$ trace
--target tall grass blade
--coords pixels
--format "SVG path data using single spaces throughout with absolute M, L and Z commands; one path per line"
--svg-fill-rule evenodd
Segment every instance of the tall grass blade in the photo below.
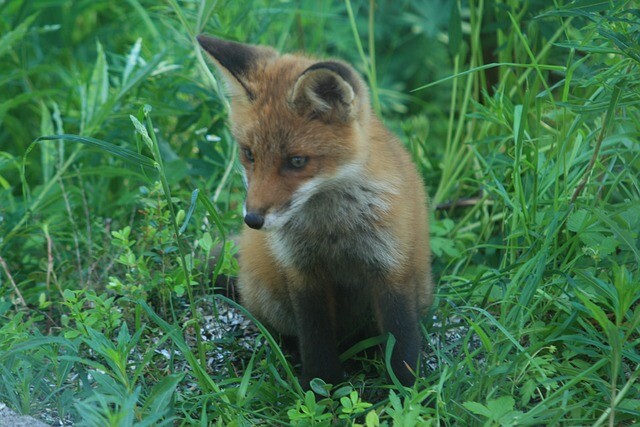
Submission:
M 59 135 L 51 135 L 38 137 L 27 149 L 24 155 L 25 160 L 28 155 L 38 143 L 45 141 L 57 141 L 61 140 L 81 143 L 81 144 L 103 150 L 107 153 L 115 156 L 135 165 L 148 169 L 156 170 L 156 162 L 152 159 L 127 148 L 116 145 L 109 142 L 90 137 L 84 136 L 65 134 Z

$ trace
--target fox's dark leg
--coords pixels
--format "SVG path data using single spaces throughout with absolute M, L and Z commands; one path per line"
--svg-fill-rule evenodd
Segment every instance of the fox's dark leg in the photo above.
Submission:
M 336 343 L 335 328 L 332 302 L 326 292 L 321 289 L 316 290 L 306 289 L 302 291 L 293 291 L 291 296 L 297 323 L 298 335 L 303 372 L 302 379 L 303 386 L 307 387 L 311 379 L 318 377 L 329 383 L 335 384 L 341 381 L 343 374 Z
M 375 302 L 379 325 L 383 333 L 388 332 L 394 336 L 396 341 L 391 358 L 391 366 L 399 381 L 405 386 L 411 387 L 415 382 L 415 374 L 417 367 L 421 341 L 419 331 L 416 298 L 384 286 L 378 289 Z
M 238 293 L 237 288 L 237 278 L 229 276 L 223 274 L 219 274 L 216 279 L 214 285 L 214 293 L 217 294 L 222 295 L 236 302 L 240 302 Z

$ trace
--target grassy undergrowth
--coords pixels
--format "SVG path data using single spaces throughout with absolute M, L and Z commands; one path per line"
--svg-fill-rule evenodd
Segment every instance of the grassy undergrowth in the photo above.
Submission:
M 640 10 L 634 1 L 538 1 L 494 0 L 462 1 L 219 1 L 185 2 L 32 0 L 0 2 L 0 400 L 21 413 L 57 417 L 83 425 L 490 425 L 634 425 L 640 422 L 640 236 Z M 384 356 L 361 360 L 350 382 L 330 390 L 317 383 L 317 394 L 301 392 L 294 370 L 272 336 L 249 320 L 236 326 L 226 303 L 213 296 L 212 275 L 237 271 L 228 235 L 239 229 L 243 188 L 235 163 L 236 149 L 226 126 L 227 102 L 194 39 L 201 31 L 236 40 L 342 58 L 354 64 L 370 82 L 373 105 L 409 147 L 425 179 L 433 204 L 432 239 L 439 296 L 424 324 L 425 346 L 422 376 L 413 390 L 401 390 L 384 384 Z M 215 246 L 224 248 L 216 263 L 206 257 Z

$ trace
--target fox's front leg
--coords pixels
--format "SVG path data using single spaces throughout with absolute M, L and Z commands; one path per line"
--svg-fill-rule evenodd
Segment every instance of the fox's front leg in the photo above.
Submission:
M 303 387 L 307 388 L 311 379 L 318 377 L 331 384 L 336 384 L 342 380 L 343 373 L 339 358 L 335 330 L 334 308 L 330 293 L 325 289 L 318 287 L 291 290 L 291 296 L 297 327 L 303 373 L 302 378 Z
M 415 382 L 421 341 L 418 324 L 418 314 L 416 298 L 411 298 L 411 294 L 385 286 L 378 289 L 375 302 L 379 326 L 383 333 L 387 332 L 392 334 L 396 341 L 391 358 L 391 366 L 395 375 L 404 386 L 412 387 Z

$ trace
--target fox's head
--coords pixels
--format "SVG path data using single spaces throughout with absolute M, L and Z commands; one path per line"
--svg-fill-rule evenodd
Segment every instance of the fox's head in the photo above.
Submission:
M 237 43 L 200 35 L 197 40 L 214 61 L 224 78 L 231 100 L 230 120 L 233 134 L 239 144 L 241 161 L 245 171 L 248 188 L 245 206 L 245 223 L 253 229 L 276 228 L 282 225 L 316 192 L 331 185 L 332 181 L 358 170 L 367 155 L 366 135 L 371 114 L 366 86 L 356 72 L 347 64 L 337 61 L 320 61 L 297 55 L 281 55 L 272 48 Z

